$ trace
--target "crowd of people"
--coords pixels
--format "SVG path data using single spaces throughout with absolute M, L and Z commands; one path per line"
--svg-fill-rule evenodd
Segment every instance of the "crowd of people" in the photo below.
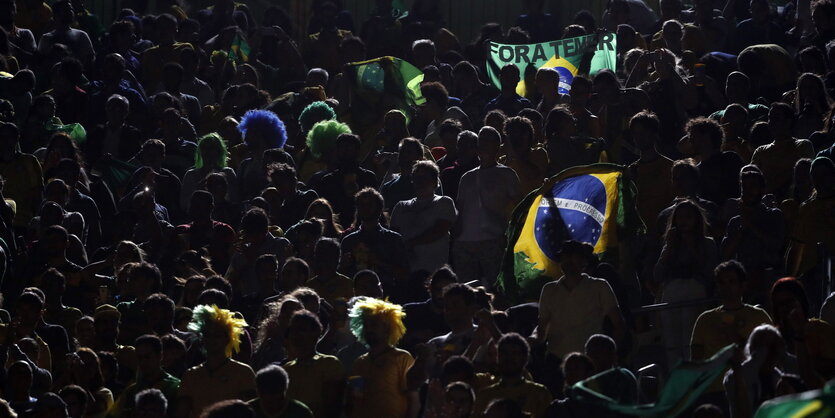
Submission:
M 0 321 L 0 417 L 287 417 L 460 418 L 625 416 L 572 396 L 575 384 L 607 371 L 590 385 L 622 406 L 654 402 L 656 394 L 637 369 L 654 362 L 661 378 L 681 361 L 703 361 L 735 343 L 731 366 L 681 414 L 696 417 L 748 417 L 778 396 L 822 388 L 835 372 L 835 298 L 828 298 L 831 251 L 835 250 L 835 0 L 694 0 L 659 0 L 655 10 L 641 0 L 609 0 L 601 17 L 584 10 L 571 17 L 545 12 L 544 0 L 527 0 L 514 26 L 486 22 L 470 44 L 445 23 L 440 0 L 416 0 L 404 11 L 399 1 L 379 0 L 368 17 L 355 15 L 338 0 L 289 1 L 293 11 L 226 0 L 125 0 L 112 22 L 104 22 L 79 0 L 0 0 Z M 508 244 L 505 234 L 513 208 L 546 179 L 571 167 L 598 162 L 619 163 L 634 186 L 646 234 L 620 237 L 617 259 L 599 259 L 590 243 L 567 240 L 558 249 L 562 277 L 543 286 L 539 300 L 515 300 L 496 284 Z M 603 33 L 616 33 L 617 67 L 566 79 L 554 68 L 497 67 L 501 88 L 489 83 L 490 42 L 520 45 Z M 423 71 L 420 104 L 409 108 L 367 109 L 356 102 L 356 76 L 346 64 L 384 56 L 399 57 Z

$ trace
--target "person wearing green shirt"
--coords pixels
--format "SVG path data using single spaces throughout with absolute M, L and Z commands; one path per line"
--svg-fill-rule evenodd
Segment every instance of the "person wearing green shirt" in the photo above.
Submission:
M 159 389 L 169 401 L 169 411 L 176 410 L 172 404 L 176 397 L 180 384 L 180 380 L 170 375 L 162 369 L 162 353 L 163 347 L 160 338 L 154 335 L 144 335 L 137 338 L 135 343 L 137 362 L 137 375 L 134 381 L 126 387 L 108 412 L 108 417 L 114 417 L 130 416 L 135 406 L 135 399 L 137 394 L 146 389 Z

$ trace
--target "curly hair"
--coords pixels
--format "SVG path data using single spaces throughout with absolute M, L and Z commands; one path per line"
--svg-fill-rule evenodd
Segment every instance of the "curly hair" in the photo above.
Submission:
M 244 319 L 235 317 L 233 312 L 226 309 L 222 309 L 215 305 L 201 305 L 194 308 L 191 322 L 188 325 L 188 329 L 202 337 L 206 331 L 209 324 L 213 323 L 224 328 L 229 338 L 225 351 L 226 356 L 230 358 L 233 352 L 240 352 L 241 336 L 247 324 Z
M 336 113 L 330 105 L 323 101 L 317 101 L 308 105 L 303 109 L 298 118 L 298 122 L 302 132 L 306 133 L 318 122 L 332 120 L 336 120 Z
M 373 298 L 365 298 L 355 303 L 349 314 L 350 320 L 350 327 L 352 332 L 361 343 L 366 344 L 363 333 L 366 320 L 370 318 L 378 318 L 384 320 L 388 329 L 387 336 L 387 344 L 394 345 L 402 338 L 406 331 L 406 327 L 403 323 L 403 319 L 405 315 L 401 306 L 386 301 Z
M 352 133 L 351 128 L 346 124 L 333 120 L 323 121 L 314 124 L 307 135 L 306 143 L 312 155 L 316 158 L 320 158 L 335 147 L 336 139 L 340 134 L 347 133 Z
M 275 113 L 267 110 L 249 110 L 244 115 L 238 125 L 238 128 L 245 140 L 248 131 L 260 134 L 266 149 L 275 148 L 282 148 L 285 144 L 287 140 L 287 136 L 285 124 Z

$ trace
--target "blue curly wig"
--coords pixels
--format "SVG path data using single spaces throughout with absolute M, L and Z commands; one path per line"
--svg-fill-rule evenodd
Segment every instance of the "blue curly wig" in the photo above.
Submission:
M 244 115 L 238 125 L 238 129 L 241 133 L 244 139 L 246 139 L 247 133 L 249 131 L 255 134 L 260 134 L 265 149 L 278 148 L 282 148 L 285 144 L 287 140 L 287 135 L 285 125 L 281 119 L 273 112 L 266 110 L 249 110 Z

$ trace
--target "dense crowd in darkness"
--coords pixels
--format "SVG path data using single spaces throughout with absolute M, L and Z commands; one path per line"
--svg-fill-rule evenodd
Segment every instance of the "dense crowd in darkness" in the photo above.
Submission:
M 473 41 L 447 25 L 440 0 L 414 0 L 405 11 L 398 1 L 378 0 L 368 16 L 359 16 L 336 0 L 290 1 L 261 10 L 243 0 L 125 0 L 110 23 L 91 13 L 82 0 L 0 0 L 0 417 L 158 417 L 415 418 L 622 417 L 574 397 L 575 384 L 607 370 L 592 389 L 625 406 L 655 401 L 662 380 L 682 361 L 703 361 L 735 343 L 728 367 L 680 416 L 749 418 L 776 397 L 822 388 L 835 374 L 835 300 L 828 296 L 835 232 L 835 0 L 659 0 L 607 0 L 602 16 L 583 10 L 572 17 L 547 11 L 543 0 L 528 0 L 512 28 L 485 21 Z M 637 189 L 636 206 L 647 232 L 621 238 L 615 259 L 599 259 L 589 242 L 552 241 L 563 276 L 542 286 L 540 300 L 514 300 L 498 285 L 511 213 L 522 198 L 564 169 L 599 162 L 620 164 Z M 490 41 L 520 46 L 606 32 L 616 34 L 617 68 L 565 79 L 554 68 L 495 67 L 502 86 L 497 89 L 488 76 Z M 347 64 L 384 56 L 398 57 L 423 71 L 420 105 L 367 108 L 357 100 L 356 76 Z

